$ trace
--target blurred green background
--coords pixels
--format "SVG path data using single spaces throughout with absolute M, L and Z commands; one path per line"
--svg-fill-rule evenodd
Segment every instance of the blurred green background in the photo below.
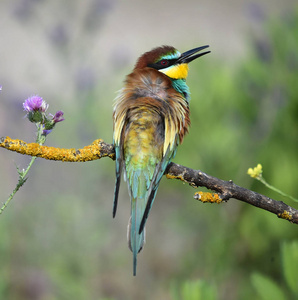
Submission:
M 156 46 L 167 44 L 175 46 L 182 52 L 209 43 L 212 53 L 192 63 L 188 80 L 191 91 L 191 129 L 176 157 L 175 162 L 236 183 L 298 208 L 297 204 L 272 192 L 246 175 L 247 169 L 262 163 L 265 178 L 273 185 L 297 197 L 298 163 L 298 7 L 294 1 L 244 1 L 141 1 L 91 0 L 87 1 L 3 0 L 0 5 L 0 83 L 3 89 L 0 95 L 0 136 L 8 136 L 31 142 L 35 139 L 35 126 L 24 117 L 22 103 L 29 95 L 40 94 L 50 105 L 49 112 L 64 111 L 66 120 L 58 124 L 47 140 L 46 145 L 69 148 L 80 148 L 99 138 L 112 143 L 112 102 L 126 74 L 130 72 L 138 56 Z M 114 161 L 107 159 L 85 163 L 72 163 L 52 162 L 38 159 L 29 174 L 29 179 L 0 218 L 0 299 L 10 300 L 127 299 L 154 299 L 158 300 L 195 299 L 298 299 L 298 227 L 271 214 L 233 199 L 222 205 L 201 204 L 193 199 L 194 189 L 177 181 L 163 179 L 147 224 L 147 243 L 138 257 L 138 273 L 136 279 L 132 275 L 132 256 L 127 246 L 126 231 L 130 208 L 126 185 L 122 184 L 119 207 L 116 219 L 112 220 L 112 204 L 114 184 Z M 22 168 L 26 167 L 30 158 L 0 149 L 1 202 L 5 201 L 17 182 L 16 165 Z

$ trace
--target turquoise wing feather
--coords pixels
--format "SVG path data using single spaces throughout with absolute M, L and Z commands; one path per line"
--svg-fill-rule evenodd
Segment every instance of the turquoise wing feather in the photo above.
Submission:
M 113 208 L 113 218 L 115 217 L 117 209 L 118 199 L 119 192 L 121 180 L 121 176 L 123 167 L 123 160 L 121 152 L 121 148 L 119 145 L 115 145 L 116 166 L 116 179 L 114 195 Z
M 152 207 L 160 181 L 168 165 L 175 156 L 177 148 L 177 144 L 176 146 L 171 152 L 169 146 L 165 155 L 160 162 L 156 165 L 155 169 L 154 174 L 152 178 L 150 186 L 148 190 L 148 195 L 146 207 L 140 224 L 139 230 L 139 234 L 143 231 L 149 214 Z

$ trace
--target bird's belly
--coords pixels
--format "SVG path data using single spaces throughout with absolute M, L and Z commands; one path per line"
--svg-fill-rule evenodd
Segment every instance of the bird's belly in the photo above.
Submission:
M 147 164 L 155 165 L 156 161 L 160 160 L 162 156 L 164 137 L 164 126 L 162 118 L 157 114 L 153 114 L 149 112 L 142 111 L 137 113 L 130 117 L 130 121 L 126 128 L 124 144 L 124 156 L 126 161 L 129 161 L 130 164 L 137 166 Z

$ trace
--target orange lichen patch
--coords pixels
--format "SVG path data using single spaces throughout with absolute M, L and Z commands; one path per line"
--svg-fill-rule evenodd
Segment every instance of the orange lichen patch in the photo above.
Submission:
M 21 154 L 40 157 L 45 159 L 52 160 L 70 162 L 83 162 L 95 160 L 105 156 L 114 157 L 114 153 L 101 153 L 103 140 L 99 139 L 94 141 L 91 145 L 86 146 L 82 149 L 76 149 L 72 148 L 70 149 L 58 148 L 54 147 L 42 146 L 36 143 L 27 143 L 21 140 L 16 139 L 12 139 L 8 137 L 0 138 L 0 146 L 9 150 L 17 152 Z
M 21 140 L 15 139 L 14 140 L 9 137 L 4 137 L 6 138 L 1 138 L 0 143 L 0 147 L 2 147 L 12 151 L 15 151 L 22 154 L 27 154 L 27 143 Z M 31 149 L 30 149 L 31 151 L 33 150 Z M 37 143 L 36 145 L 38 145 Z
M 201 192 L 196 192 L 194 198 L 204 203 L 218 203 L 218 204 L 222 202 L 222 200 L 218 194 L 214 193 L 205 192 L 199 191 Z
M 284 210 L 283 213 L 278 214 L 278 217 L 281 218 L 291 221 L 293 218 L 292 216 L 288 211 Z
M 102 154 L 100 150 L 101 150 L 100 143 L 104 141 L 100 139 L 97 139 L 99 140 L 95 140 L 91 145 L 86 146 L 82 149 L 77 149 L 79 150 L 72 149 L 72 151 L 71 155 L 77 159 L 79 161 L 90 161 L 98 159 L 103 156 L 106 156 Z
M 178 179 L 182 181 L 186 181 L 185 180 L 182 175 L 176 175 L 178 176 L 170 174 L 166 174 L 166 178 L 169 179 Z

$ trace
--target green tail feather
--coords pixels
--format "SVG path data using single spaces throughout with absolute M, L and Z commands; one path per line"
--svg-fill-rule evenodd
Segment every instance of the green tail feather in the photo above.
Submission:
M 145 207 L 142 202 L 137 200 L 138 199 L 134 199 L 133 201 L 132 199 L 132 206 L 131 217 L 129 221 L 128 230 L 128 242 L 130 250 L 133 252 L 133 275 L 136 276 L 137 258 L 137 254 L 142 250 L 145 240 L 145 229 L 140 235 L 139 233 L 139 229 L 140 223 L 142 219 L 143 213 L 143 211 Z
M 144 244 L 145 238 L 145 224 L 155 198 L 158 186 L 168 164 L 175 154 L 175 150 L 171 152 L 168 147 L 166 154 L 161 161 L 156 164 L 146 166 L 146 168 L 138 169 L 133 169 L 131 165 L 126 165 L 126 175 L 131 198 L 131 216 L 128 231 L 129 247 L 133 253 L 133 275 L 136 276 L 137 255 L 141 250 Z
M 129 237 L 129 246 L 133 254 L 133 274 L 135 277 L 136 273 L 137 259 L 137 255 L 141 250 L 143 246 L 145 237 L 143 231 L 140 235 L 139 232 L 140 224 L 143 217 L 146 206 L 147 196 L 147 186 L 148 178 L 143 170 L 136 170 L 128 174 L 133 176 L 130 176 L 128 183 L 130 187 L 131 197 L 131 214 L 128 239 Z

